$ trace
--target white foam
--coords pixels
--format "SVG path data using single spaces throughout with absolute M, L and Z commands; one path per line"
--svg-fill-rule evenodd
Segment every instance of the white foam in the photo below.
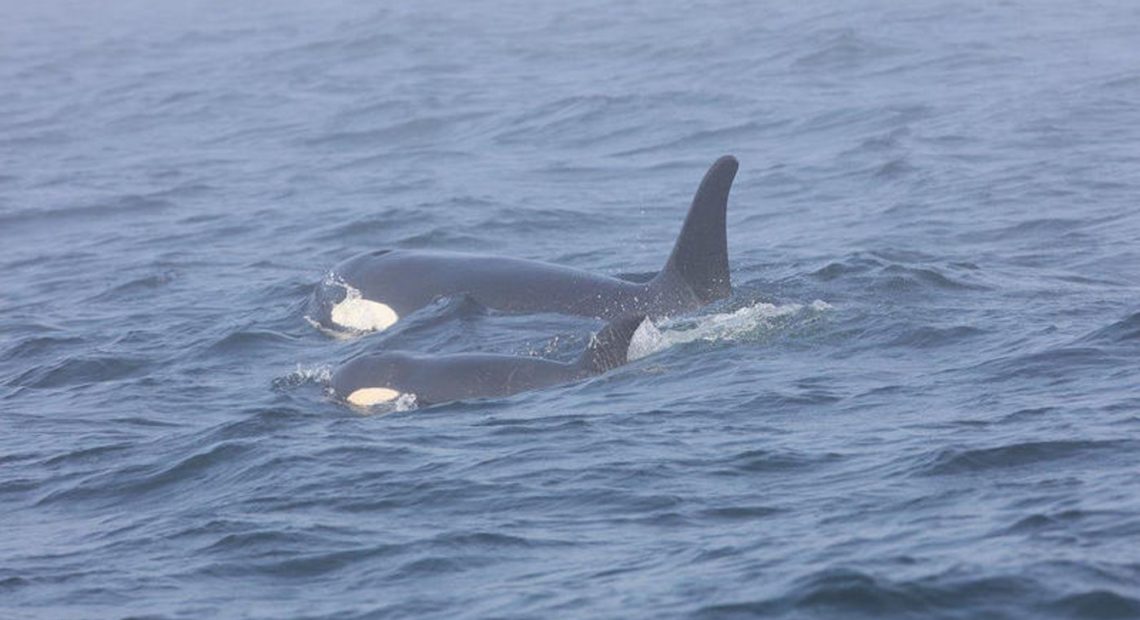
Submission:
M 290 389 L 307 384 L 328 385 L 331 380 L 332 374 L 332 369 L 328 366 L 317 366 L 305 367 L 298 363 L 296 369 L 287 375 L 274 379 L 273 383 L 275 387 Z
M 729 312 L 674 320 L 664 319 L 658 325 L 646 320 L 635 333 L 631 341 L 628 356 L 630 362 L 679 344 L 697 341 L 717 342 L 726 341 L 757 340 L 772 332 L 786 321 L 801 318 L 810 319 L 832 308 L 828 303 L 818 300 L 808 304 L 790 304 L 778 305 L 760 302 Z

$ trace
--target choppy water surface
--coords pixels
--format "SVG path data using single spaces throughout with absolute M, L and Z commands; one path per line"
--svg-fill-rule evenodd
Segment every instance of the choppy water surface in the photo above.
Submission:
M 0 33 L 0 614 L 6 618 L 723 617 L 1140 617 L 1140 18 L 1136 3 L 746 2 L 388 3 L 76 3 L 7 4 Z M 496 252 L 618 274 L 646 275 L 661 267 L 704 167 L 726 152 L 742 161 L 728 216 L 735 296 L 696 315 L 668 320 L 634 363 L 591 381 L 500 399 L 365 416 L 325 397 L 329 369 L 357 353 L 382 348 L 443 352 L 490 351 L 570 359 L 599 323 L 561 316 L 499 316 L 454 299 L 429 307 L 385 334 L 334 340 L 303 321 L 304 298 L 331 265 L 360 251 L 394 247 Z

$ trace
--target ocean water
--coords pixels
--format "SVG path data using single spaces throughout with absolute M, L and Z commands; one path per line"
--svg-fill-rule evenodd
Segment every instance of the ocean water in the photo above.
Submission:
M 90 2 L 5 3 L 0 50 L 0 618 L 1140 618 L 1140 5 L 1133 2 L 600 2 Z M 661 321 L 630 364 L 593 380 L 505 398 L 372 414 L 348 408 L 325 395 L 330 369 L 365 350 L 491 351 L 570 360 L 601 324 L 577 317 L 505 315 L 445 299 L 383 333 L 338 340 L 304 321 L 304 299 L 332 265 L 359 252 L 389 247 L 495 252 L 638 278 L 661 268 L 704 168 L 725 152 L 742 162 L 727 214 L 734 297 L 692 315 Z

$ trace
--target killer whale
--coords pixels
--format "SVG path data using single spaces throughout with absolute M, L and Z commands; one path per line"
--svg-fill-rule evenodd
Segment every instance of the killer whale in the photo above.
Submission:
M 336 330 L 373 331 L 386 329 L 407 315 L 441 297 L 465 295 L 484 307 L 514 313 L 559 313 L 611 320 L 628 314 L 644 314 L 656 318 L 692 311 L 731 294 L 725 219 L 729 193 L 738 168 L 738 160 L 727 154 L 713 163 L 704 176 L 694 196 L 682 228 L 664 268 L 649 282 L 637 283 L 564 266 L 530 260 L 452 252 L 413 250 L 381 250 L 355 256 L 337 265 L 315 289 L 309 301 L 307 318 L 323 327 Z
M 630 343 L 637 329 L 645 319 L 644 314 L 616 319 L 595 335 L 577 361 L 566 363 L 540 358 L 480 353 L 441 355 L 428 355 L 396 351 L 362 355 L 348 361 L 333 374 L 331 385 L 335 397 L 357 406 L 370 406 L 395 401 L 405 395 L 414 395 L 416 404 L 427 405 L 474 398 L 507 396 L 518 392 L 566 383 L 603 373 L 627 362 Z

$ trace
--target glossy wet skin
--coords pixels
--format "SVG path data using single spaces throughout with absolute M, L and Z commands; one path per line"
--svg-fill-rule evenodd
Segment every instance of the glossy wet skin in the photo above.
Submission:
M 532 260 L 441 251 L 381 250 L 359 255 L 337 265 L 312 296 L 308 315 L 323 326 L 364 331 L 384 330 L 402 318 L 442 297 L 463 295 L 488 308 L 515 313 L 561 313 L 610 320 L 632 313 L 660 317 L 685 313 L 732 294 L 728 266 L 725 221 L 728 195 L 739 164 L 729 155 L 715 161 L 700 183 L 672 252 L 662 271 L 648 283 L 635 283 L 574 268 Z
M 573 362 L 558 362 L 541 358 L 480 353 L 437 355 L 394 351 L 361 356 L 351 360 L 338 369 L 332 379 L 332 388 L 337 396 L 351 404 L 366 406 L 392 401 L 403 395 L 414 395 L 417 405 L 433 404 L 465 399 L 504 396 L 527 390 L 537 389 L 578 380 L 605 372 L 627 362 L 630 343 L 645 319 L 644 315 L 631 315 L 612 321 L 592 338 L 579 358 Z
M 572 363 L 561 363 L 544 359 L 492 354 L 468 354 L 437 356 L 398 352 L 388 352 L 356 358 L 337 371 L 333 377 L 332 386 L 337 395 L 354 404 L 365 406 L 392 400 L 403 394 L 414 394 L 418 404 L 432 404 L 472 398 L 504 396 L 527 390 L 551 386 L 584 378 L 591 374 Z
M 700 308 L 702 302 L 686 287 L 663 281 L 634 283 L 577 269 L 537 261 L 449 252 L 393 250 L 379 255 L 369 254 L 356 257 L 338 266 L 336 271 L 343 280 L 359 291 L 365 300 L 382 303 L 399 316 L 405 316 L 441 297 L 464 294 L 483 306 L 513 313 L 557 312 L 609 320 L 631 313 L 673 314 Z

